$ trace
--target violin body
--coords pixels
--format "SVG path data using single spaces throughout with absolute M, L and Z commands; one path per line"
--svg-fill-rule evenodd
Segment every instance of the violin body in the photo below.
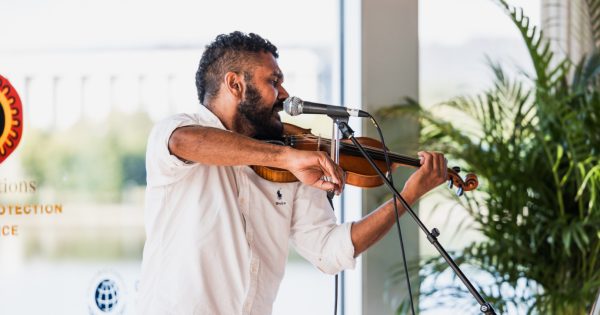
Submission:
M 368 188 L 377 187 L 383 184 L 383 180 L 379 177 L 377 173 L 350 140 L 344 138 L 340 143 L 339 165 L 346 172 L 346 183 L 357 187 Z M 310 129 L 306 129 L 284 122 L 284 135 L 281 140 L 267 142 L 288 146 L 300 150 L 331 152 L 330 140 L 316 136 L 311 134 Z M 385 173 L 389 172 L 385 159 L 382 142 L 366 137 L 355 137 L 358 141 L 374 159 L 376 165 Z M 298 181 L 292 173 L 283 169 L 261 166 L 250 166 L 258 175 L 267 180 L 275 182 L 291 182 Z M 458 175 L 459 169 L 455 168 L 448 168 L 449 184 L 458 188 L 458 194 L 462 196 L 462 192 L 473 190 L 479 185 L 476 175 L 468 173 L 464 180 Z M 392 152 L 387 152 L 391 162 L 391 172 L 400 166 L 420 167 L 420 159 L 403 156 Z

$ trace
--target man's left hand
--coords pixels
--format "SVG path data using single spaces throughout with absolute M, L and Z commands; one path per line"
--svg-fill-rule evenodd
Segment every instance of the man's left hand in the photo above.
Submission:
M 417 152 L 421 162 L 420 168 L 414 173 L 410 177 L 406 182 L 403 190 L 402 195 L 411 199 L 409 203 L 414 202 L 420 198 L 429 191 L 443 183 L 447 180 L 447 161 L 442 153 L 434 152 L 424 152 Z

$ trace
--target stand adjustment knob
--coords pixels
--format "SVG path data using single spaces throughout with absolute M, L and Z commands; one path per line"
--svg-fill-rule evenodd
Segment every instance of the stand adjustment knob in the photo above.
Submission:
M 433 228 L 431 232 L 431 233 L 434 237 L 438 237 L 440 234 L 439 230 L 437 228 Z
M 489 302 L 486 302 L 480 306 L 480 310 L 481 312 L 486 314 L 487 315 L 496 315 L 496 314 L 493 308 Z

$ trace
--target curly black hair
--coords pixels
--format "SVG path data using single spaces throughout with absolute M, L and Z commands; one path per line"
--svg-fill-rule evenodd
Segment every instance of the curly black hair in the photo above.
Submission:
M 196 86 L 200 103 L 206 105 L 205 101 L 209 100 L 218 93 L 221 79 L 225 73 L 232 71 L 237 73 L 241 72 L 251 56 L 249 53 L 267 52 L 278 58 L 277 47 L 267 40 L 256 34 L 252 33 L 246 34 L 239 31 L 235 31 L 229 34 L 224 34 L 218 35 L 214 41 L 207 46 L 200 60 L 199 66 L 196 75 Z

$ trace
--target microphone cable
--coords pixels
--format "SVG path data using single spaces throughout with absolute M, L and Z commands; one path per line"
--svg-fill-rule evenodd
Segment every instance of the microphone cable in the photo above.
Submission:
M 412 290 L 408 270 L 404 244 L 403 239 L 401 228 L 399 220 L 399 214 L 397 204 L 397 198 L 395 194 L 393 196 L 393 201 L 395 213 L 395 220 L 397 228 L 401 251 L 402 258 L 407 285 L 412 315 L 415 315 L 414 303 L 413 299 Z M 388 171 L 387 173 L 387 177 L 391 184 L 394 185 L 392 173 L 391 164 L 389 157 L 389 153 L 387 148 L 385 144 L 385 140 L 380 127 L 375 118 L 369 113 L 367 113 L 372 122 L 375 126 L 381 140 L 383 146 L 383 150 L 385 158 Z

